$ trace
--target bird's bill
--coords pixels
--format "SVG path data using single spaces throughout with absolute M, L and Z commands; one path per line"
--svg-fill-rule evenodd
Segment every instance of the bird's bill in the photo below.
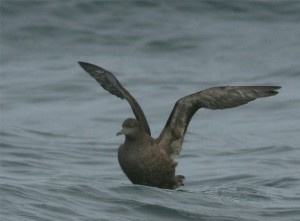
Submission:
M 116 136 L 118 136 L 124 134 L 125 134 L 125 129 L 120 130 L 122 131 L 117 132 Z

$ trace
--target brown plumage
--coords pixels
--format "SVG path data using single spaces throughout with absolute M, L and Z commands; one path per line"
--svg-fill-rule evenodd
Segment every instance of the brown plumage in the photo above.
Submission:
M 125 120 L 122 125 L 123 129 L 117 135 L 125 134 L 125 143 L 119 146 L 118 157 L 119 163 L 123 171 L 132 183 L 137 184 L 169 189 L 173 189 L 177 188 L 183 184 L 184 177 L 180 175 L 175 176 L 175 168 L 177 164 L 171 157 L 171 155 L 177 155 L 180 153 L 186 130 L 191 119 L 199 108 L 216 109 L 222 109 L 231 108 L 243 105 L 257 98 L 267 97 L 275 95 L 278 93 L 279 86 L 232 86 L 214 87 L 189 95 L 178 100 L 175 105 L 162 132 L 156 140 L 151 137 L 149 125 L 143 112 L 137 101 L 132 96 L 119 82 L 114 75 L 106 70 L 95 65 L 84 62 L 79 62 L 80 66 L 92 76 L 106 90 L 120 98 L 128 101 L 132 109 L 136 119 L 130 118 Z

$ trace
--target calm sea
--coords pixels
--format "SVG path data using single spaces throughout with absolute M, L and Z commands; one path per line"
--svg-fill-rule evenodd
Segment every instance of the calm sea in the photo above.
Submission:
M 0 0 L 1 27 L 0 130 L 1 148 L 0 219 L 4 221 L 48 221 L 59 220 L 96 221 L 213 220 L 261 221 L 269 220 L 300 221 L 300 15 L 300 1 L 277 0 L 273 1 L 221 1 L 213 0 L 191 1 L 60 1 Z M 138 100 L 148 119 L 154 138 L 159 135 L 177 99 L 208 87 L 223 85 L 279 85 L 283 87 L 277 96 L 257 100 L 239 108 L 215 111 L 199 110 L 190 123 L 181 155 L 175 158 L 179 162 L 177 173 L 186 176 L 185 186 L 175 191 L 135 185 L 130 183 L 119 167 L 117 159 L 117 150 L 124 138 L 115 136 L 123 120 L 133 115 L 128 104 L 105 91 L 87 74 L 78 66 L 77 61 L 94 63 L 114 73 L 122 83 Z

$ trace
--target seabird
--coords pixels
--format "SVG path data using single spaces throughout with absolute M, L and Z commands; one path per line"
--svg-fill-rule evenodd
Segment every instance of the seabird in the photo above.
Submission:
M 126 99 L 129 103 L 136 118 L 130 118 L 125 120 L 122 125 L 122 129 L 117 135 L 125 134 L 125 142 L 120 145 L 118 152 L 118 161 L 123 171 L 132 183 L 149 186 L 167 189 L 175 189 L 183 185 L 184 176 L 180 175 L 175 175 L 175 170 L 177 163 L 172 158 L 173 155 L 179 155 L 187 128 L 190 121 L 193 116 L 199 108 L 213 109 L 211 110 L 232 108 L 243 105 L 258 98 L 273 96 L 277 94 L 277 90 L 281 88 L 280 86 L 228 86 L 214 87 L 183 97 L 177 101 L 168 119 L 164 128 L 158 138 L 152 138 L 149 125 L 142 109 L 133 96 L 126 90 L 112 73 L 102 68 L 92 64 L 84 62 L 79 62 L 80 66 L 88 73 L 106 90 L 112 94 L 122 99 Z

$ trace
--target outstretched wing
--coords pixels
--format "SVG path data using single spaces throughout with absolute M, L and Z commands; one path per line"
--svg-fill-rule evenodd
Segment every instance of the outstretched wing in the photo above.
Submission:
M 272 96 L 278 93 L 276 90 L 282 88 L 278 86 L 227 86 L 223 87 L 215 87 L 204 90 L 190 95 L 182 98 L 177 101 L 173 109 L 163 130 L 157 140 L 160 146 L 166 149 L 168 154 L 180 154 L 181 148 L 186 130 L 190 121 L 192 117 L 199 108 L 216 109 L 222 109 L 231 108 L 243 105 L 257 98 Z
M 112 94 L 122 99 L 126 99 L 129 103 L 136 118 L 140 123 L 146 132 L 150 135 L 151 135 L 150 129 L 147 121 L 143 111 L 138 103 L 130 93 L 124 88 L 113 74 L 106 70 L 102 68 L 92 64 L 84 62 L 78 62 L 80 66 L 96 80 L 104 89 L 108 91 Z

